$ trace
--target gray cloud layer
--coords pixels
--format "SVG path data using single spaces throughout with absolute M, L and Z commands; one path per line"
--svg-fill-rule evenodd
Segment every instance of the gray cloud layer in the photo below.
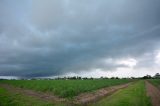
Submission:
M 160 49 L 159 45 L 160 35 L 160 1 L 158 0 L 109 0 L 99 0 L 101 1 L 93 0 L 46 0 L 17 0 L 13 1 L 7 0 L 1 0 L 0 3 L 0 76 L 18 76 L 33 77 L 42 76 L 59 75 L 71 72 L 78 72 L 82 70 L 88 71 L 92 69 L 100 68 L 106 70 L 114 70 L 118 67 L 125 67 L 127 66 L 107 63 L 109 64 L 103 63 L 104 59 L 112 58 L 113 59 L 118 59 L 130 57 L 140 60 L 138 67 L 145 67 L 145 62 L 148 67 L 148 63 L 143 61 L 145 57 L 144 54 L 148 53 L 152 53 L 156 50 Z M 152 63 L 149 63 L 150 66 L 154 65 L 153 61 Z

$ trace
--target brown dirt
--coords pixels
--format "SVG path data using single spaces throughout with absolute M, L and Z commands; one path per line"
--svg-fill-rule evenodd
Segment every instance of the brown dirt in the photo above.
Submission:
M 160 90 L 156 87 L 147 81 L 144 83 L 146 83 L 147 93 L 148 96 L 151 97 L 151 101 L 153 106 L 160 106 Z
M 103 98 L 110 95 L 120 89 L 128 87 L 130 83 L 126 83 L 128 84 L 119 85 L 110 87 L 103 88 L 95 91 L 96 92 L 83 93 L 75 97 L 73 103 L 76 104 L 80 104 L 84 106 L 85 105 L 89 104 L 90 103 L 94 103 Z

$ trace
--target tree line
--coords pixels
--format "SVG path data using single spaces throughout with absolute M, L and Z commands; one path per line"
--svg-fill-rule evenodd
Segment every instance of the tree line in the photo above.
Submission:
M 103 76 L 99 78 L 87 77 L 74 76 L 70 77 L 64 77 L 50 78 L 19 78 L 18 80 L 39 80 L 43 79 L 48 80 L 90 80 L 101 79 L 99 80 L 104 79 L 160 79 L 160 74 L 158 73 L 157 72 L 154 76 L 148 75 L 148 74 L 142 77 L 126 77 L 128 78 L 124 77 L 125 78 L 114 77 L 108 78 L 110 77 L 103 77 Z M 9 79 L 11 80 L 15 80 L 17 79 Z M 1 80 L 6 80 L 4 79 L 0 79 Z

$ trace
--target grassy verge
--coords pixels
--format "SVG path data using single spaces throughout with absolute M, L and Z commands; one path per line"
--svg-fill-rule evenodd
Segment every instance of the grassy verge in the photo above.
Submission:
M 5 89 L 0 87 L 0 106 L 64 106 L 60 104 L 55 104 L 40 100 L 39 99 L 28 96 L 22 94 L 14 93 L 10 92 Z
M 108 79 L 104 80 L 4 80 L 0 81 L 0 83 L 6 83 L 11 84 L 15 86 L 23 88 L 32 89 L 38 91 L 46 92 L 50 92 L 61 97 L 71 98 L 83 92 L 87 92 L 99 89 L 105 87 L 107 87 L 115 85 L 123 84 L 128 82 L 131 80 L 121 79 Z
M 147 97 L 146 92 L 145 84 L 144 81 L 141 81 L 137 82 L 127 88 L 123 89 L 108 97 L 103 99 L 103 100 L 100 101 L 95 104 L 90 105 L 93 106 L 151 106 L 151 103 L 149 97 Z

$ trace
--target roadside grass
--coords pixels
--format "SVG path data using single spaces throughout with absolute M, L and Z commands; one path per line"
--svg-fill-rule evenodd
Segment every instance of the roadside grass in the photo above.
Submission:
M 118 91 L 112 95 L 103 99 L 100 101 L 94 104 L 89 105 L 92 106 L 151 106 L 151 102 L 149 97 L 147 97 L 145 85 L 144 81 L 139 81 L 135 83 L 134 84 L 129 86 L 128 88 L 122 89 Z
M 48 92 L 52 93 L 60 97 L 71 98 L 78 95 L 79 94 L 84 92 L 88 92 L 96 90 L 101 88 L 106 87 L 117 85 L 118 85 L 130 82 L 132 80 L 122 79 L 104 79 L 102 80 L 1 80 L 0 83 L 5 83 L 13 85 L 19 87 L 23 88 L 30 89 L 37 91 Z
M 23 94 L 13 93 L 9 91 L 8 91 L 5 89 L 1 87 L 0 88 L 0 106 L 65 106 L 62 104 L 56 104 L 50 103 L 46 101 L 43 101 L 33 97 L 24 95 Z
M 160 90 L 160 79 L 150 79 L 149 82 L 150 82 L 154 85 L 158 87 Z

